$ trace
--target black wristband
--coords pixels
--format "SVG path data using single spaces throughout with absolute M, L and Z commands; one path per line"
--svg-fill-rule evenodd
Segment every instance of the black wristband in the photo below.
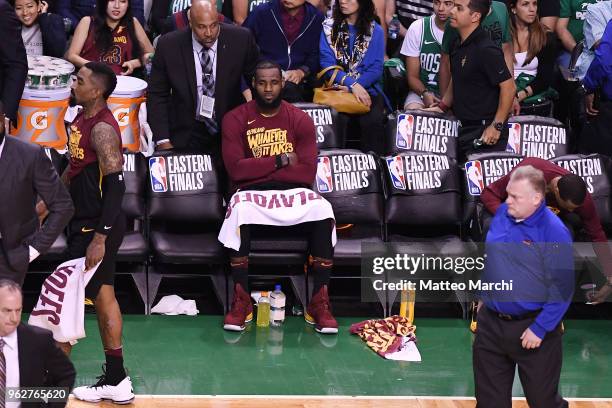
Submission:
M 279 169 L 283 167 L 282 154 L 279 154 L 275 156 L 275 165 L 276 169 Z

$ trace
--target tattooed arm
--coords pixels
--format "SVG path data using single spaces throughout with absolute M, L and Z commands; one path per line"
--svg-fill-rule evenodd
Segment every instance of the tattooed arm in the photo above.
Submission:
M 105 241 L 107 236 L 112 230 L 114 224 L 121 212 L 121 206 L 125 189 L 122 170 L 123 159 L 121 141 L 120 136 L 112 126 L 104 122 L 100 122 L 93 127 L 91 135 L 92 146 L 96 153 L 102 176 L 102 213 L 94 237 L 87 250 L 86 257 L 86 268 L 90 269 L 103 259 L 105 252 Z

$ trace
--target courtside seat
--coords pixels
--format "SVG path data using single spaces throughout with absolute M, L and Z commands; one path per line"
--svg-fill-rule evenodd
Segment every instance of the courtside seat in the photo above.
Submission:
M 556 119 L 548 117 L 529 115 L 512 116 L 508 121 L 509 131 L 508 142 L 505 151 L 527 157 L 536 157 L 547 160 L 550 160 L 556 157 L 566 155 L 569 150 L 569 141 L 567 132 L 564 124 Z
M 148 279 L 149 309 L 154 301 L 162 278 L 173 277 L 177 278 L 207 276 L 211 278 L 217 296 L 225 311 L 227 307 L 227 283 L 224 271 L 224 267 L 227 262 L 224 250 L 217 238 L 224 213 L 217 172 L 209 155 L 170 152 L 158 152 L 148 160 L 149 175 L 148 192 L 148 218 L 150 226 L 150 238 L 152 258 Z
M 146 158 L 140 153 L 133 153 L 129 152 L 123 154 L 124 158 L 123 170 L 125 187 L 126 188 L 122 203 L 122 209 L 127 221 L 127 230 L 118 252 L 117 259 L 120 262 L 146 262 L 148 258 L 148 245 L 145 233 L 145 220 L 146 216 L 145 203 L 145 182 L 147 178 L 147 167 Z
M 299 103 L 295 103 L 294 105 L 308 114 L 312 119 L 315 125 L 317 146 L 319 150 L 329 149 L 344 148 L 345 144 L 345 135 L 340 134 L 338 127 L 338 112 L 331 107 L 325 105 L 321 105 L 313 103 L 308 103 L 303 102 Z
M 387 154 L 393 155 L 405 152 L 418 152 L 444 155 L 453 159 L 457 158 L 458 143 L 457 141 L 459 125 L 458 120 L 451 115 L 420 110 L 408 110 L 406 111 L 398 111 L 390 115 L 386 127 L 386 135 L 385 150 Z
M 385 213 L 386 231 L 386 239 L 391 248 L 392 254 L 407 255 L 411 257 L 434 256 L 438 257 L 471 256 L 474 249 L 473 245 L 461 241 L 460 228 L 462 218 L 461 191 L 458 168 L 455 160 L 446 156 L 413 152 L 384 157 L 387 194 Z M 428 275 L 434 279 L 441 278 L 462 281 L 462 276 L 451 271 L 427 270 Z M 412 276 L 402 271 L 391 275 L 387 278 L 395 280 Z M 397 297 L 397 291 L 389 291 L 389 309 Z M 465 310 L 465 293 L 456 293 L 457 298 Z M 416 278 L 425 276 L 417 273 Z
M 222 262 L 224 258 L 224 251 L 217 238 L 217 235 L 213 233 L 191 234 L 172 233 L 168 232 L 154 231 L 151 235 L 151 244 L 156 252 L 155 256 L 157 261 L 165 263 L 178 263 L 195 264 L 212 262 Z
M 462 165 L 464 183 L 462 181 L 464 202 L 463 209 L 463 223 L 467 228 L 467 235 L 472 241 L 483 242 L 486 227 L 483 227 L 483 221 L 487 216 L 486 211 L 480 202 L 479 198 L 481 194 L 486 187 L 509 173 L 523 158 L 521 155 L 509 152 L 493 152 L 489 153 L 479 153 L 470 155 L 467 162 Z
M 337 242 L 334 249 L 334 266 L 339 268 L 334 268 L 331 279 L 362 279 L 361 266 L 363 255 L 362 245 L 366 243 L 373 246 L 382 245 L 384 209 L 384 198 L 379 159 L 371 154 L 365 154 L 358 150 L 344 149 L 334 149 L 321 152 L 318 158 L 317 172 L 313 189 L 318 192 L 332 205 L 337 227 Z M 385 292 L 376 292 L 386 316 L 386 299 Z M 309 283 L 309 292 L 311 292 L 312 282 Z M 348 265 L 352 268 L 340 268 Z
M 611 191 L 610 178 L 612 174 L 612 160 L 607 156 L 599 154 L 582 155 L 578 154 L 559 157 L 551 160 L 556 164 L 583 178 L 592 197 L 599 217 L 603 227 L 609 237 L 612 230 L 612 210 L 610 200 Z M 611 248 L 612 241 L 608 239 L 608 243 L 601 243 L 583 242 L 589 237 L 584 237 L 584 234 L 579 231 L 574 230 L 575 238 L 574 250 L 578 261 L 582 260 L 585 266 L 591 270 L 597 271 L 601 271 L 601 266 L 598 261 L 595 251 L 594 245 L 606 245 Z M 593 281 L 601 280 L 601 272 L 592 275 Z

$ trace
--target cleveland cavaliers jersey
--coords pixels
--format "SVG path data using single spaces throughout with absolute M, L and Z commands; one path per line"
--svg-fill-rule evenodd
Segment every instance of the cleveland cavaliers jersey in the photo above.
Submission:
M 70 192 L 75 208 L 74 219 L 94 219 L 101 216 L 102 206 L 102 173 L 99 166 L 98 158 L 91 141 L 91 131 L 96 124 L 103 122 L 112 126 L 121 144 L 121 136 L 118 124 L 110 110 L 106 107 L 89 119 L 85 118 L 84 111 L 79 112 L 70 127 L 69 142 L 68 146 L 70 155 L 70 167 L 68 175 L 70 182 Z

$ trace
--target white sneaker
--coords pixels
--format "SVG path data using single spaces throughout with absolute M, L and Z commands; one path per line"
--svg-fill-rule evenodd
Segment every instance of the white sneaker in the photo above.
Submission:
M 133 401 L 135 397 L 130 377 L 128 376 L 117 385 L 113 386 L 102 383 L 106 379 L 103 377 L 96 385 L 77 387 L 72 391 L 75 398 L 79 400 L 90 402 L 99 402 L 103 400 L 110 400 L 116 404 L 128 404 Z

